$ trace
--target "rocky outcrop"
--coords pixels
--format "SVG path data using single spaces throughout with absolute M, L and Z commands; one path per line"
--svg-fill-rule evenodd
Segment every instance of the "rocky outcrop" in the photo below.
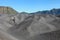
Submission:
M 10 7 L 5 6 L 7 7 L 4 6 L 0 6 L 0 14 L 14 14 L 19 13 L 17 11 Z

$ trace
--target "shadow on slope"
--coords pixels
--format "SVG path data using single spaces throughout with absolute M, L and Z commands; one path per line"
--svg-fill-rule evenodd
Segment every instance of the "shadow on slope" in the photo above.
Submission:
M 25 38 L 25 39 L 29 36 L 29 32 L 27 30 L 27 26 L 28 28 L 31 24 L 33 20 L 34 16 L 35 15 L 31 16 L 30 16 L 25 19 L 25 20 L 20 23 L 16 25 L 15 25 L 8 30 L 8 32 L 14 36 L 15 37 L 16 37 L 20 39 L 21 38 Z
M 60 40 L 60 30 L 56 30 L 58 31 L 55 31 L 47 33 L 41 34 L 39 36 L 39 34 L 28 39 L 26 40 Z

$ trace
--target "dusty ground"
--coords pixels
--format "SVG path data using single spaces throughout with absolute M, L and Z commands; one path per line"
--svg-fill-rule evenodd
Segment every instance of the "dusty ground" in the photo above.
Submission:
M 17 39 L 5 32 L 1 30 L 0 31 L 0 40 L 19 40 Z
M 16 22 L 17 24 L 12 23 L 9 19 L 9 16 L 7 15 L 0 16 L 0 38 L 1 40 L 18 40 L 19 39 L 19 40 L 51 40 L 51 38 L 52 38 L 52 40 L 55 40 L 55 38 L 57 38 L 56 40 L 59 40 L 60 36 L 58 36 L 60 34 L 60 31 L 57 31 L 59 29 L 60 30 L 60 27 L 59 26 L 56 26 L 58 24 L 60 25 L 58 22 L 60 22 L 60 21 L 57 20 L 56 22 L 54 22 L 55 18 L 54 17 L 50 17 L 51 16 L 43 17 L 43 16 L 38 16 L 38 15 L 30 15 L 30 16 L 29 15 L 27 17 L 25 17 L 26 15 L 23 14 L 23 15 L 20 15 L 18 14 L 19 16 L 15 16 L 16 17 Z M 55 32 L 52 32 L 52 31 L 55 31 Z M 56 37 L 59 37 L 59 38 Z M 50 23 L 50 22 L 52 22 Z M 54 36 L 56 36 L 54 37 Z M 58 22 L 57 21 L 58 21 Z M 55 24 L 56 23 L 56 24 Z M 54 25 L 53 24 L 54 24 Z M 50 33 L 51 32 L 51 33 Z M 51 35 L 51 36 L 50 35 Z M 52 37 L 53 37 L 53 38 Z M 49 39 L 50 38 L 50 39 Z

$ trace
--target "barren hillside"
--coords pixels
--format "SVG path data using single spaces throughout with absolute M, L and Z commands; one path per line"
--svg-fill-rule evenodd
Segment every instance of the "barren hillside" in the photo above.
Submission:
M 17 11 L 10 7 L 0 6 L 0 14 L 14 14 L 19 13 Z
M 8 8 L 9 11 L 4 11 L 4 10 L 7 10 L 4 6 L 3 9 L 1 9 L 1 12 L 0 12 L 1 14 L 0 14 L 0 39 L 2 39 L 3 38 L 3 40 L 60 40 L 60 35 L 59 34 L 60 34 L 60 18 L 55 16 L 55 15 L 52 15 L 52 14 L 39 14 L 39 13 L 30 13 L 31 14 L 23 12 L 19 14 L 17 13 L 17 14 L 15 14 L 16 13 L 15 11 L 11 11 L 11 9 Z M 15 17 L 15 23 L 13 23 L 13 21 L 11 20 L 11 17 Z M 1 8 L 1 7 L 0 7 Z M 3 11 L 2 10 L 3 10 Z M 3 14 L 4 13 L 4 14 Z M 8 13 L 9 13 L 9 14 Z M 11 14 L 10 13 L 11 13 Z

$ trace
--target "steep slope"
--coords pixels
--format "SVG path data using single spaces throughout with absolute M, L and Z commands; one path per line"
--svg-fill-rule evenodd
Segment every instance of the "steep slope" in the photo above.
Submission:
M 14 14 L 19 13 L 17 11 L 10 7 L 0 6 L 0 14 Z
M 1 15 L 0 18 L 0 40 L 18 40 L 18 39 L 7 33 L 7 30 L 15 24 L 13 22 L 12 24 L 12 20 L 11 22 L 10 17 L 13 15 L 11 14 L 12 15 L 8 14 L 10 15 L 6 14 L 0 14 Z M 16 15 L 15 14 L 15 16 L 16 16 Z
M 5 31 L 10 27 L 14 26 L 13 25 L 10 20 L 10 18 L 8 14 L 1 14 L 0 19 L 0 29 L 4 30 Z
M 52 15 L 47 15 L 43 16 L 45 15 L 33 14 L 29 14 L 24 20 L 23 18 L 23 22 L 22 20 L 19 24 L 15 25 L 9 29 L 9 33 L 15 37 L 19 39 L 22 38 L 26 40 L 30 38 L 30 37 L 34 38 L 33 37 L 40 34 L 41 36 L 41 34 L 49 33 L 50 32 L 59 30 L 59 27 L 55 28 L 57 27 L 51 23 L 51 24 L 49 23 L 55 20 L 56 20 L 56 16 Z M 27 14 L 22 14 L 25 15 Z M 21 17 L 22 17 L 22 16 L 21 15 Z M 53 22 L 53 23 L 54 23 L 55 22 Z M 43 36 L 44 35 L 42 35 L 42 36 Z M 38 35 L 38 37 L 39 37 L 39 36 Z

